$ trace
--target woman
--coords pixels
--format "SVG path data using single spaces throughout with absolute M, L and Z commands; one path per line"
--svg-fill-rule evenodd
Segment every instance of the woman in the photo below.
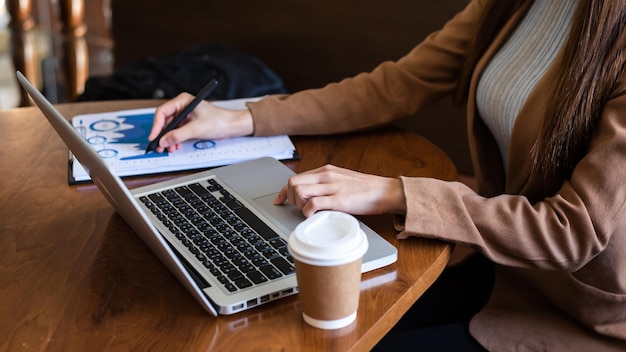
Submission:
M 490 350 L 626 350 L 626 182 L 626 76 L 624 72 L 626 37 L 626 1 L 579 0 L 575 1 L 531 0 L 507 1 L 474 0 L 457 16 L 398 61 L 381 63 L 375 70 L 317 90 L 309 90 L 286 96 L 272 96 L 236 112 L 221 110 L 206 102 L 199 106 L 185 125 L 162 138 L 159 149 L 177 150 L 181 141 L 192 138 L 224 138 L 243 135 L 304 134 L 328 134 L 374 127 L 411 114 L 438 99 L 453 95 L 466 102 L 470 149 L 479 191 L 475 192 L 461 183 L 422 178 L 386 178 L 328 166 L 293 177 L 277 197 L 276 205 L 286 201 L 298 205 L 307 216 L 325 208 L 356 214 L 396 213 L 400 239 L 417 236 L 443 240 L 470 247 L 495 264 L 495 278 L 488 302 L 470 313 L 469 335 L 455 334 L 447 340 L 466 339 L 465 345 Z M 192 98 L 185 93 L 157 109 L 151 138 Z M 394 339 L 394 330 L 381 343 L 381 348 Z M 412 324 L 410 311 L 401 324 Z M 444 335 L 459 330 L 443 329 Z M 416 339 L 424 335 L 415 330 Z

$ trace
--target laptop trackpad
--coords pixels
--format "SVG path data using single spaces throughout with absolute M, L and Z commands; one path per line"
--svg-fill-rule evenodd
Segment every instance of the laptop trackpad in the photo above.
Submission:
M 306 219 L 305 218 L 300 209 L 295 206 L 288 204 L 278 205 L 274 205 L 273 201 L 277 193 L 270 194 L 252 199 L 264 213 L 265 212 L 275 225 L 283 230 L 286 234 L 290 234 L 300 222 Z

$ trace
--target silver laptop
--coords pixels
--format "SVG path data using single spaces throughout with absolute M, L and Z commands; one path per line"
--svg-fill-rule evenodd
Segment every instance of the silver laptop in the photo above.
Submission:
M 206 310 L 213 315 L 236 313 L 298 292 L 292 259 L 286 248 L 288 236 L 304 217 L 299 209 L 290 205 L 275 206 L 271 200 L 294 173 L 280 162 L 272 158 L 263 158 L 201 172 L 129 190 L 119 177 L 113 174 L 73 127 L 21 73 L 17 72 L 18 80 L 75 156 L 89 172 L 92 180 L 115 209 Z M 362 271 L 366 272 L 397 261 L 397 249 L 361 222 L 369 241 L 369 249 L 364 257 Z

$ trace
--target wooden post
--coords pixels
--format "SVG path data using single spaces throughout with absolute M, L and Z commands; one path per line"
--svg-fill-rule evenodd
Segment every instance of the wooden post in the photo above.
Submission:
M 62 31 L 64 34 L 78 37 L 84 35 L 87 29 L 87 27 L 84 22 L 84 0 L 59 0 L 60 10 L 60 15 L 62 23 Z
M 34 21 L 31 14 L 32 10 L 32 0 L 6 0 L 6 4 L 7 10 L 10 16 L 10 27 L 25 30 L 31 29 L 34 25 Z
M 84 36 L 87 30 L 87 26 L 84 22 L 84 0 L 59 0 L 60 10 L 60 17 L 62 24 L 63 41 L 62 44 L 63 65 L 67 87 L 68 101 L 72 101 L 83 92 L 85 83 L 87 79 L 89 66 L 87 45 Z
M 35 38 L 33 31 L 16 29 L 11 32 L 10 42 L 12 58 L 15 69 L 18 70 L 36 86 L 40 87 L 40 73 L 39 64 L 37 58 Z M 24 89 L 20 85 L 20 99 L 19 106 L 27 106 L 32 105 L 30 98 Z
M 64 69 L 67 92 L 66 92 L 68 101 L 74 101 L 84 91 L 85 83 L 88 77 L 89 69 L 89 63 L 87 43 L 83 36 L 73 37 L 69 36 L 63 39 L 62 47 L 63 53 L 63 67 Z

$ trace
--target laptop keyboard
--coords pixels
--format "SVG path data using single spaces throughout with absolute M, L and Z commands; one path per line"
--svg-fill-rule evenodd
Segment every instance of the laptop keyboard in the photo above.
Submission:
M 154 193 L 139 198 L 152 212 L 217 280 L 231 293 L 294 273 L 293 258 L 288 254 L 286 241 L 261 220 L 214 179 L 208 179 L 205 186 L 198 182 Z

